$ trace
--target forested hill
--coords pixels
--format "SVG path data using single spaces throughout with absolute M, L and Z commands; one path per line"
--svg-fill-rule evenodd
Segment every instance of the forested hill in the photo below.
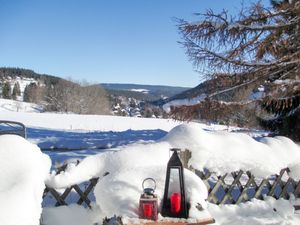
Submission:
M 61 80 L 63 79 L 55 76 L 45 74 L 41 74 L 37 73 L 32 70 L 20 68 L 14 68 L 4 67 L 0 67 L 0 81 L 2 81 L 9 77 L 13 79 L 17 77 L 27 78 L 31 78 L 35 80 L 44 80 L 42 81 L 46 84 L 54 84 L 58 83 L 59 80 Z
M 125 95 L 132 95 L 136 97 L 145 98 L 148 100 L 155 100 L 163 98 L 168 98 L 170 97 L 178 94 L 191 88 L 186 87 L 171 86 L 161 85 L 153 85 L 131 84 L 127 84 L 107 83 L 101 83 L 100 85 L 110 93 L 112 94 Z

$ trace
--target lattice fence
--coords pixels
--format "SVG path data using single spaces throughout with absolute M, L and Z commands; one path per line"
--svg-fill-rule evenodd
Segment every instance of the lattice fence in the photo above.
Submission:
M 237 172 L 233 172 L 230 174 L 226 174 L 222 176 L 218 176 L 206 170 L 205 172 L 196 171 L 196 174 L 203 180 L 207 187 L 209 192 L 208 201 L 217 204 L 236 204 L 247 201 L 253 199 L 251 198 L 263 199 L 263 196 L 271 196 L 277 199 L 282 198 L 289 199 L 290 195 L 294 193 L 295 197 L 300 197 L 300 182 L 298 182 L 289 177 L 288 176 L 288 168 L 281 170 L 280 174 L 272 176 L 266 179 L 257 179 L 249 172 L 244 172 L 241 170 Z
M 43 196 L 43 205 L 46 206 L 54 206 L 52 205 L 58 206 L 67 205 L 72 203 L 76 203 L 79 205 L 84 205 L 90 208 L 91 208 L 91 202 L 95 200 L 94 199 L 93 190 L 100 178 L 98 177 L 99 178 L 94 178 L 80 184 L 76 184 L 69 187 L 65 189 L 56 189 L 52 187 L 46 185 Z M 66 169 L 68 165 L 64 163 L 64 165 L 58 168 L 56 172 L 57 175 Z M 107 172 L 103 174 L 103 177 L 108 175 L 109 173 Z M 78 160 L 77 165 L 79 162 Z
M 217 176 L 217 175 L 207 170 L 194 172 L 203 180 L 206 185 L 208 189 L 209 196 L 208 197 L 208 201 L 215 204 L 236 204 L 250 200 L 254 198 L 263 199 L 263 196 L 271 196 L 277 199 L 282 198 L 289 199 L 292 193 L 296 198 L 300 198 L 300 181 L 296 181 L 289 177 L 289 170 L 290 169 L 286 168 L 281 170 L 279 175 L 273 175 L 266 179 L 259 179 L 254 177 L 249 171 L 247 172 L 242 171 L 242 170 L 221 176 Z M 188 162 L 191 157 L 191 152 L 187 150 L 180 152 L 180 156 L 182 160 L 184 167 L 188 169 Z
M 49 198 L 49 197 L 54 199 L 55 203 L 54 205 L 56 206 L 67 205 L 71 203 L 66 200 L 69 195 L 71 195 L 70 196 L 75 194 L 77 199 L 79 200 L 75 201 L 76 203 L 80 205 L 84 204 L 90 208 L 91 208 L 91 201 L 89 196 L 96 185 L 99 179 L 100 178 L 93 178 L 86 182 L 82 185 L 71 185 L 73 186 L 67 188 L 62 191 L 60 191 L 48 186 L 47 185 L 44 191 L 43 198 L 44 199 Z M 74 198 L 73 196 L 72 202 L 74 202 Z

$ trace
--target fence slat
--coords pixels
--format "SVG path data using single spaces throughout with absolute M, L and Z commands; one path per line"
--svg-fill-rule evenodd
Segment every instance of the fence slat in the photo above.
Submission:
M 208 199 L 209 200 L 213 200 L 215 204 L 219 204 L 219 201 L 215 195 L 218 190 L 224 182 L 224 178 L 228 175 L 226 173 L 224 176 L 220 177 L 216 184 L 214 186 L 209 194 Z
M 298 198 L 300 197 L 300 181 L 298 181 L 297 185 L 294 192 L 295 197 Z
M 98 182 L 99 178 L 94 178 L 90 180 L 90 183 L 87 188 L 83 193 L 84 198 L 80 197 L 80 198 L 77 202 L 77 204 L 81 205 L 84 201 L 84 199 L 88 197 L 89 194 L 96 185 Z
M 263 197 L 262 192 L 264 187 L 269 183 L 267 179 L 263 179 L 258 187 L 254 196 L 254 198 L 259 199 L 261 199 L 262 201 Z
M 238 174 L 235 178 L 233 182 L 229 187 L 226 194 L 225 195 L 223 199 L 220 204 L 223 204 L 227 202 L 228 199 L 230 202 L 234 201 L 231 194 L 235 186 L 239 181 L 239 180 L 241 177 L 243 173 L 243 172 L 241 169 Z
M 245 187 L 243 187 L 240 195 L 236 202 L 236 204 L 237 204 L 241 203 L 244 199 L 244 201 L 249 199 L 247 192 L 249 187 L 250 187 L 253 182 L 255 183 L 254 180 L 254 176 L 250 174 L 250 178 L 248 172 L 247 174 L 249 178 L 249 179 L 246 184 Z

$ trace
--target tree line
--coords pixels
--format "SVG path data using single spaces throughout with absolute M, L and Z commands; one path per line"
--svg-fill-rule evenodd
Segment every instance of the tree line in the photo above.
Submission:
M 25 87 L 22 100 L 25 102 L 35 103 L 43 106 L 46 111 L 71 113 L 86 114 L 110 114 L 110 105 L 108 97 L 104 89 L 97 85 L 92 85 L 85 82 L 76 82 L 69 80 L 60 79 L 50 80 L 48 78 L 47 82 L 43 82 L 46 80 L 40 80 L 36 82 L 32 82 Z M 2 92 L 0 98 L 17 100 L 17 96 L 21 96 L 20 86 L 19 82 L 15 82 L 12 89 L 12 84 L 8 81 L 2 82 Z
M 5 99 L 11 99 L 16 100 L 18 96 L 22 95 L 21 94 L 20 86 L 19 82 L 16 82 L 13 86 L 13 88 L 11 88 L 11 86 L 10 82 L 5 82 L 2 87 L 2 90 L 1 97 Z

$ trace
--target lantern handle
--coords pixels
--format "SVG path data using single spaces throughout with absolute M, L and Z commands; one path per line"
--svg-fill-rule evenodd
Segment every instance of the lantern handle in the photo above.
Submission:
M 142 185 L 144 191 L 145 189 L 144 185 L 145 181 L 149 180 L 153 181 L 154 185 L 154 187 L 150 189 L 154 190 L 152 191 L 154 192 L 156 188 L 156 181 L 152 178 L 148 177 L 150 178 L 146 178 L 144 179 Z

